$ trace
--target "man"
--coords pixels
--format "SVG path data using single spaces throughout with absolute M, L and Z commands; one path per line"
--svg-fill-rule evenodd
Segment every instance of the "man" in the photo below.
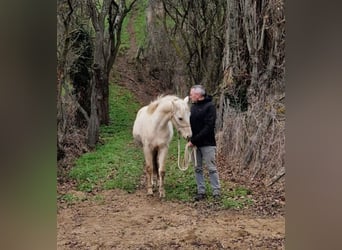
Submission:
M 205 182 L 203 172 L 203 161 L 207 165 L 214 199 L 219 200 L 220 198 L 220 184 L 216 164 L 216 151 L 215 130 L 216 110 L 214 105 L 212 102 L 212 97 L 206 94 L 204 87 L 201 85 L 194 85 L 190 91 L 190 99 L 192 103 L 191 109 L 190 122 L 192 132 L 192 136 L 188 144 L 189 147 L 197 147 L 196 153 L 197 163 L 195 167 L 195 175 L 197 186 L 197 193 L 194 199 L 198 201 L 202 200 L 206 198 Z

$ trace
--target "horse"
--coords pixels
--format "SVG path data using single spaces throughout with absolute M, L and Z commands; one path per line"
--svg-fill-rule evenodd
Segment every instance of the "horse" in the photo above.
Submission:
M 161 198 L 165 197 L 164 183 L 165 171 L 165 162 L 169 146 L 173 136 L 173 125 L 181 136 L 189 141 L 192 135 L 190 124 L 190 112 L 188 104 L 188 97 L 182 99 L 174 95 L 167 95 L 165 96 L 160 96 L 149 104 L 141 108 L 137 113 L 133 128 L 133 137 L 135 142 L 142 147 L 145 160 L 145 169 L 147 184 L 147 195 L 153 195 L 153 176 L 156 175 L 159 183 L 159 197 Z

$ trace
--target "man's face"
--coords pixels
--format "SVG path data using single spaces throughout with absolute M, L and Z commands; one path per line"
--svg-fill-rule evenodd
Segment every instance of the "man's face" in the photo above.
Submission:
M 200 99 L 201 95 L 200 93 L 194 91 L 196 90 L 192 88 L 190 91 L 190 95 L 189 96 L 192 103 L 195 103 Z
M 202 95 L 200 94 L 202 93 L 196 92 L 196 91 L 193 87 L 190 91 L 190 95 L 189 96 L 192 103 L 195 103 L 199 101 L 199 100 L 203 100 L 204 99 Z

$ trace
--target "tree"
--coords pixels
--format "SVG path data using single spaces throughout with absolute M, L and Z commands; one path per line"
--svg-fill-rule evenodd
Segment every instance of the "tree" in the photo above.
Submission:
M 91 111 L 88 129 L 88 145 L 93 148 L 98 140 L 100 124 L 109 124 L 109 76 L 121 43 L 121 32 L 123 21 L 129 11 L 130 11 L 137 0 L 133 0 L 127 7 L 125 0 L 121 0 L 117 2 L 113 0 L 105 0 L 101 1 L 93 0 L 87 0 L 88 7 L 95 35 L 94 38 L 94 59 L 92 67 L 92 71 L 93 75 L 91 83 L 92 94 L 91 95 Z
M 66 137 L 65 136 L 67 133 L 69 124 L 68 123 L 68 114 L 65 102 L 63 102 L 63 87 L 65 90 L 66 83 L 68 63 L 68 56 L 70 49 L 70 44 L 72 40 L 68 39 L 70 32 L 70 26 L 72 26 L 73 20 L 74 6 L 72 0 L 65 1 L 58 1 L 57 4 L 57 151 L 58 149 L 57 157 L 61 159 L 64 153 L 63 145 Z
M 158 55 L 158 65 L 163 64 L 162 70 L 171 73 L 179 75 L 186 75 L 185 79 L 182 79 L 186 88 L 190 85 L 202 83 L 206 86 L 208 90 L 214 90 L 222 78 L 222 74 L 221 65 L 223 53 L 224 39 L 224 26 L 226 7 L 225 1 L 220 0 L 208 1 L 201 0 L 197 1 L 171 0 L 161 0 L 157 1 L 150 1 L 150 11 L 147 19 L 152 21 L 148 22 L 150 40 L 153 44 L 151 51 L 153 53 L 151 57 Z M 180 64 L 183 69 L 178 69 L 178 72 L 174 72 Z M 177 80 L 171 84 L 179 84 Z M 172 62 L 168 64 L 165 62 Z
M 226 38 L 223 62 L 224 77 L 218 91 L 220 94 L 217 127 L 219 133 L 220 149 L 221 153 L 227 156 L 226 162 L 230 165 L 234 173 L 238 176 L 245 176 L 248 180 L 255 179 L 261 179 L 267 185 L 272 185 L 285 175 L 284 161 L 285 149 L 285 108 L 284 104 L 285 94 L 285 28 L 284 5 L 283 0 L 227 0 Z
M 84 124 L 88 125 L 89 117 L 89 108 L 85 104 L 90 97 L 88 94 L 87 87 L 89 76 L 86 76 L 85 72 L 88 72 L 89 62 L 92 55 L 92 45 L 87 36 L 88 33 L 81 27 L 83 17 L 80 13 L 83 7 L 75 0 L 61 0 L 57 2 L 57 99 L 57 160 L 63 161 L 79 155 L 87 150 L 86 141 L 86 132 L 84 128 Z M 78 77 L 82 73 L 82 80 Z M 65 166 L 62 162 L 58 166 Z M 83 39 L 81 34 L 85 35 Z
M 100 124 L 108 124 L 109 120 L 109 105 L 108 101 L 109 89 L 109 76 L 120 46 L 121 40 L 121 32 L 123 20 L 131 9 L 137 0 L 132 0 L 127 8 L 125 0 L 116 1 L 110 0 L 99 1 L 93 0 L 87 0 L 87 3 L 95 35 L 94 40 L 94 59 L 92 67 L 95 78 L 94 77 L 95 84 L 97 103 L 98 114 L 100 122 Z
M 89 147 L 93 148 L 97 142 L 99 137 L 99 128 L 100 124 L 109 124 L 109 76 L 119 50 L 121 39 L 121 32 L 123 21 L 127 14 L 131 9 L 137 0 L 131 0 L 127 7 L 125 0 L 116 1 L 112 0 L 89 0 L 85 1 L 71 0 L 59 0 L 57 4 L 57 96 L 57 125 L 58 129 L 57 138 L 58 150 L 61 158 L 64 153 L 63 147 L 73 142 L 67 142 L 73 133 L 80 134 L 81 130 L 80 126 L 86 125 L 87 129 L 86 136 L 86 141 Z M 92 27 L 88 24 L 90 19 Z M 75 142 L 75 148 L 79 144 Z

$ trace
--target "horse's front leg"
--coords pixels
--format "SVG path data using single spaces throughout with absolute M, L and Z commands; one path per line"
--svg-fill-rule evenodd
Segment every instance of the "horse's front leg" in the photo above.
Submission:
M 165 170 L 165 162 L 168 151 L 168 147 L 165 147 L 161 149 L 160 148 L 158 160 L 159 166 L 158 173 L 159 171 L 159 194 L 160 198 L 166 197 L 165 196 L 164 184 Z
M 153 179 L 153 168 L 152 155 L 151 151 L 148 147 L 144 147 L 145 164 L 146 178 L 147 194 L 149 195 L 153 195 L 152 183 Z

